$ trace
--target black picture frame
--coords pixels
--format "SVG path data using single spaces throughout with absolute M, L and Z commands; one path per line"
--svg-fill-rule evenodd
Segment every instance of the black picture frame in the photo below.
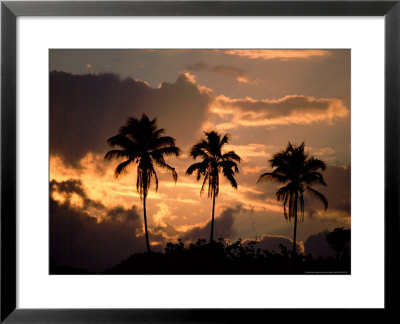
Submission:
M 111 323 L 188 323 L 211 322 L 216 323 L 251 322 L 258 318 L 266 320 L 284 312 L 287 319 L 306 316 L 307 320 L 320 320 L 322 316 L 331 320 L 343 320 L 343 313 L 385 321 L 381 316 L 396 310 L 398 297 L 400 265 L 396 260 L 399 256 L 397 239 L 400 233 L 399 157 L 400 97 L 400 0 L 393 1 L 146 1 L 100 2 L 28 1 L 2 1 L 1 6 L 1 249 L 1 313 L 0 321 L 7 323 L 90 323 L 94 322 Z M 16 20 L 18 16 L 384 16 L 385 24 L 385 215 L 385 309 L 365 310 L 343 310 L 339 313 L 335 310 L 294 310 L 289 314 L 286 309 L 101 309 L 24 309 L 16 308 L 16 177 L 16 43 L 17 39 Z

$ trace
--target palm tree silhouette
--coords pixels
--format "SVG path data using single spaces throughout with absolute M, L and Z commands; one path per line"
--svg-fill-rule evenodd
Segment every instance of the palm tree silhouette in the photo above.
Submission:
M 126 125 L 121 127 L 118 134 L 112 137 L 107 140 L 111 147 L 119 146 L 121 148 L 112 150 L 106 153 L 105 158 L 107 160 L 123 158 L 125 160 L 116 167 L 114 174 L 116 179 L 123 174 L 127 173 L 129 166 L 137 164 L 137 177 L 136 186 L 143 204 L 145 232 L 147 251 L 150 252 L 150 247 L 147 228 L 146 205 L 146 200 L 153 176 L 155 180 L 155 188 L 157 193 L 158 187 L 158 178 L 154 168 L 154 164 L 171 172 L 175 183 L 177 180 L 177 173 L 174 168 L 165 162 L 164 157 L 173 155 L 180 156 L 180 149 L 175 146 L 175 139 L 168 136 L 164 136 L 165 130 L 158 127 L 156 118 L 150 120 L 146 114 L 143 114 L 140 120 L 133 117 L 128 119 Z
M 200 162 L 192 164 L 187 170 L 185 174 L 190 175 L 196 171 L 197 173 L 197 180 L 204 176 L 203 184 L 201 188 L 200 195 L 204 192 L 205 185 L 208 181 L 208 197 L 213 199 L 213 201 L 210 242 L 213 242 L 214 219 L 215 205 L 215 197 L 217 197 L 219 192 L 219 172 L 223 173 L 233 187 L 237 190 L 237 183 L 234 177 L 234 174 L 239 172 L 236 162 L 241 162 L 241 158 L 233 151 L 226 152 L 222 153 L 221 150 L 224 145 L 228 143 L 230 135 L 226 134 L 221 138 L 221 134 L 214 131 L 209 132 L 205 132 L 205 139 L 201 140 L 191 148 L 189 155 L 195 159 L 198 157 L 204 159 Z
M 270 182 L 278 184 L 287 184 L 276 191 L 277 200 L 283 202 L 284 212 L 285 218 L 290 221 L 294 216 L 293 252 L 296 255 L 296 241 L 297 219 L 298 204 L 300 204 L 301 216 L 302 221 L 304 218 L 304 193 L 307 192 L 315 197 L 323 203 L 326 211 L 328 206 L 328 202 L 325 196 L 310 186 L 314 184 L 318 184 L 326 186 L 326 184 L 321 173 L 316 171 L 320 169 L 323 171 L 327 168 L 324 162 L 309 155 L 309 152 L 304 152 L 304 141 L 299 147 L 294 146 L 289 142 L 286 149 L 275 154 L 269 162 L 272 168 L 274 168 L 272 172 L 268 173 L 263 173 L 258 179 L 257 183 L 264 182 Z

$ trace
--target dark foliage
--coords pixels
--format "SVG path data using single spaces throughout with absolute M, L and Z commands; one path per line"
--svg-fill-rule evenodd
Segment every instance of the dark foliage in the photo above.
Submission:
M 344 259 L 348 259 L 350 255 L 350 238 L 351 236 L 350 229 L 346 229 L 346 230 L 342 227 L 334 229 L 334 231 L 327 234 L 327 241 L 331 247 L 336 253 L 336 258 L 337 260 Z
M 186 245 L 180 240 L 176 243 L 167 243 L 164 253 L 139 253 L 132 255 L 113 268 L 106 270 L 100 274 L 328 274 L 350 274 L 350 253 L 343 253 L 340 258 L 329 257 L 325 258 L 320 257 L 315 259 L 310 255 L 294 254 L 282 245 L 280 253 L 272 252 L 258 248 L 255 240 L 244 244 L 241 240 L 231 243 L 221 238 L 208 244 L 205 239 L 198 239 L 197 242 Z M 50 266 L 50 274 L 89 274 L 88 270 L 72 268 L 67 266 L 56 267 Z M 346 235 L 336 236 L 336 232 L 347 233 L 351 232 L 338 228 L 328 234 L 336 237 L 336 244 L 343 246 L 343 239 L 347 240 Z
M 176 243 L 167 243 L 164 253 L 143 253 L 132 255 L 111 269 L 106 269 L 105 274 L 306 274 L 325 273 L 350 274 L 350 254 L 344 254 L 340 260 L 331 257 L 313 259 L 311 255 L 307 256 L 298 254 L 294 255 L 282 244 L 280 253 L 271 252 L 257 248 L 257 240 L 244 244 L 241 240 L 231 243 L 221 238 L 208 244 L 205 239 L 200 239 L 195 243 L 185 244 L 180 240 Z

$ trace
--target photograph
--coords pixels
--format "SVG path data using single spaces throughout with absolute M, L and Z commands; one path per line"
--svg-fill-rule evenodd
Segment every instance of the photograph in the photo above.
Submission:
M 53 48 L 49 52 L 49 275 L 325 275 L 351 275 L 351 49 L 243 49 L 239 48 L 175 49 L 71 49 Z

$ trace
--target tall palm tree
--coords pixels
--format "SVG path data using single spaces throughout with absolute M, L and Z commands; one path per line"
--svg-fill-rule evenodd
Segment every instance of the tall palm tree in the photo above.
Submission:
M 328 202 L 325 196 L 318 191 L 310 187 L 315 184 L 326 186 L 325 182 L 322 175 L 318 170 L 324 171 L 327 168 L 324 162 L 309 155 L 309 152 L 305 152 L 304 148 L 305 144 L 304 142 L 299 146 L 294 146 L 289 142 L 286 149 L 275 154 L 269 162 L 272 168 L 274 168 L 272 172 L 264 173 L 259 177 L 258 182 L 269 182 L 286 185 L 277 190 L 276 194 L 277 200 L 283 202 L 284 214 L 285 218 L 289 221 L 294 217 L 293 252 L 294 255 L 296 252 L 296 234 L 298 218 L 298 205 L 300 205 L 301 215 L 302 222 L 304 218 L 304 193 L 307 192 L 322 202 L 326 210 L 328 207 Z
M 158 178 L 155 170 L 154 165 L 170 171 L 175 182 L 177 181 L 177 173 L 174 168 L 166 163 L 164 157 L 173 155 L 180 156 L 180 149 L 175 146 L 175 139 L 168 136 L 164 136 L 165 130 L 158 127 L 156 118 L 150 120 L 146 114 L 143 114 L 140 120 L 133 117 L 128 119 L 126 124 L 121 127 L 118 134 L 108 139 L 108 142 L 111 147 L 121 147 L 118 149 L 113 149 L 106 153 L 105 158 L 107 160 L 123 158 L 125 160 L 116 167 L 114 174 L 116 179 L 123 174 L 127 173 L 128 169 L 131 165 L 137 165 L 137 177 L 136 186 L 143 204 L 146 246 L 149 253 L 150 247 L 147 228 L 146 205 L 146 200 L 153 177 L 155 180 L 155 189 L 158 190 Z
M 191 148 L 189 155 L 194 159 L 198 157 L 204 159 L 200 162 L 194 163 L 187 169 L 186 174 L 189 175 L 196 171 L 197 173 L 197 181 L 204 175 L 204 178 L 200 192 L 200 196 L 202 194 L 207 182 L 208 184 L 208 197 L 213 199 L 211 229 L 210 242 L 213 242 L 214 219 L 215 207 L 215 199 L 218 195 L 219 191 L 219 173 L 222 172 L 223 174 L 234 188 L 237 189 L 237 183 L 234 177 L 235 172 L 238 174 L 239 170 L 236 162 L 241 162 L 241 158 L 233 151 L 230 151 L 222 153 L 221 149 L 229 140 L 229 135 L 225 134 L 224 136 L 214 131 L 205 132 L 205 139 L 201 140 Z

